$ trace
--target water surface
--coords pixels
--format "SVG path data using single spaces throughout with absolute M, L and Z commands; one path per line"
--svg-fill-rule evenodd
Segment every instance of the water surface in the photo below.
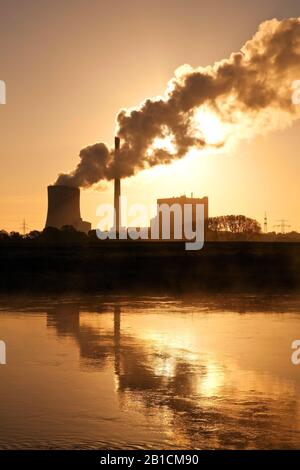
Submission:
M 201 449 L 226 448 L 296 448 L 300 446 L 300 367 L 291 364 L 292 341 L 300 338 L 300 297 L 271 297 L 216 296 L 196 299 L 157 298 L 87 297 L 51 299 L 47 298 L 0 298 L 0 339 L 7 343 L 7 365 L 0 366 L 0 449 L 77 449 L 194 448 Z

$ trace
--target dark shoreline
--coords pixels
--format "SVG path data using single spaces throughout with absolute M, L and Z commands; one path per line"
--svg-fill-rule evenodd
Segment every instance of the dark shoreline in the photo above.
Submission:
M 300 292 L 300 243 L 238 242 L 207 242 L 201 251 L 186 251 L 184 242 L 106 241 L 102 242 L 55 244 L 32 241 L 0 243 L 1 276 L 0 281 L 0 292 L 45 292 L 70 293 L 74 292 L 99 293 L 136 293 L 140 292 L 152 294 L 211 292 L 217 291 L 226 292 Z

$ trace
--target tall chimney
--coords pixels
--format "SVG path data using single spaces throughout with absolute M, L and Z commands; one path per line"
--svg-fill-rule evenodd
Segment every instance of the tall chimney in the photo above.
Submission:
M 114 208 L 115 212 L 114 227 L 116 229 L 116 233 L 119 234 L 121 223 L 120 205 L 121 187 L 120 178 L 118 174 L 117 175 L 114 180 Z M 120 138 L 119 137 L 115 137 L 115 154 L 116 170 L 118 173 L 118 165 L 117 165 L 119 157 L 120 142 Z

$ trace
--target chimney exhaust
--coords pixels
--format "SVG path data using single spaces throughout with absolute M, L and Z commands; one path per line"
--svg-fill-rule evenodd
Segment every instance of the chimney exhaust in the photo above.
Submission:
M 114 219 L 114 227 L 116 231 L 118 237 L 119 233 L 121 225 L 120 203 L 121 189 L 121 184 L 119 175 L 117 173 L 117 175 L 114 180 L 114 212 L 115 210 Z M 116 166 L 116 172 L 118 172 L 119 148 L 120 150 L 120 139 L 119 137 L 115 137 L 115 154 L 114 154 Z

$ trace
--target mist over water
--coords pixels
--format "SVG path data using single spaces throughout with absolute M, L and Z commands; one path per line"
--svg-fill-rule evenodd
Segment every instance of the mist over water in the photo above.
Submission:
M 37 448 L 89 449 L 112 448 L 297 448 L 300 444 L 300 369 L 291 363 L 291 344 L 300 329 L 300 297 L 265 297 L 224 295 L 183 300 L 171 297 L 79 297 L 55 299 L 43 298 L 0 298 L 0 324 L 1 338 L 6 341 L 9 359 L 7 365 L 0 368 L 0 449 Z

